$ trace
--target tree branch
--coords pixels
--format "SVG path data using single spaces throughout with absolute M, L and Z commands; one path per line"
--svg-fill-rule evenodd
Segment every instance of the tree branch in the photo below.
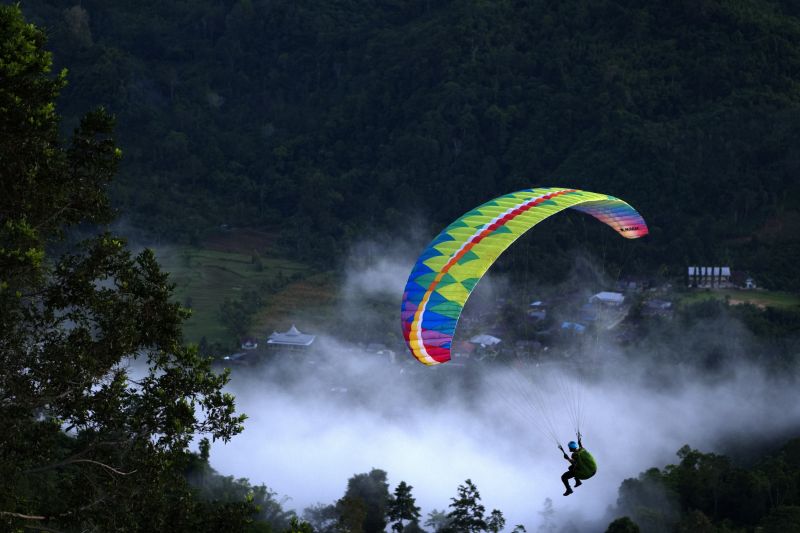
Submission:
M 28 520 L 41 520 L 46 521 L 65 517 L 87 509 L 96 505 L 105 499 L 101 498 L 89 504 L 83 506 L 76 510 L 69 511 L 52 516 L 26 515 L 21 513 L 0 511 L 0 517 L 7 517 Z M 60 530 L 54 529 L 49 527 L 38 525 L 26 524 L 22 526 L 27 529 L 60 533 Z
M 18 518 L 28 520 L 47 520 L 49 517 L 34 515 L 27 515 L 19 513 L 11 512 L 0 511 L 0 516 L 5 516 L 13 518 Z
M 109 471 L 118 475 L 125 476 L 135 473 L 138 470 L 134 470 L 129 472 L 123 472 L 101 462 L 89 459 L 70 458 L 61 462 L 37 468 L 26 470 L 26 473 L 35 473 L 58 468 L 78 463 L 88 463 L 97 465 L 102 467 Z

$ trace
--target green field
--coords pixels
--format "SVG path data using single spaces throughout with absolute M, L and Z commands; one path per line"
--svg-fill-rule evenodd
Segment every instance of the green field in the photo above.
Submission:
M 268 311 L 278 303 L 282 312 L 288 312 L 292 305 L 302 306 L 306 304 L 301 295 L 293 297 L 282 293 L 292 293 L 293 286 L 310 284 L 305 280 L 318 278 L 310 268 L 298 262 L 274 258 L 260 258 L 261 268 L 254 262 L 252 256 L 247 254 L 184 246 L 164 248 L 156 251 L 159 262 L 170 275 L 170 279 L 175 285 L 175 295 L 178 302 L 192 310 L 192 315 L 185 325 L 184 332 L 187 342 L 198 342 L 204 335 L 209 342 L 229 343 L 233 341 L 218 319 L 219 306 L 226 298 L 239 299 L 248 291 L 258 291 L 265 299 L 265 308 L 258 316 L 254 334 L 262 337 L 264 328 L 274 327 L 267 323 L 274 315 Z
M 255 333 L 262 337 L 276 331 L 284 331 L 294 324 L 301 330 L 313 333 L 319 333 L 323 330 L 332 330 L 340 318 L 337 314 L 339 293 L 337 280 L 329 273 L 311 273 L 308 277 L 291 283 L 281 290 L 269 296 L 263 308 L 256 314 L 254 322 Z
M 695 289 L 681 295 L 678 305 L 684 305 L 712 299 L 719 300 L 724 300 L 733 305 L 748 303 L 761 308 L 771 307 L 780 308 L 796 308 L 800 307 L 800 296 L 791 293 L 778 291 L 754 290 L 726 289 Z

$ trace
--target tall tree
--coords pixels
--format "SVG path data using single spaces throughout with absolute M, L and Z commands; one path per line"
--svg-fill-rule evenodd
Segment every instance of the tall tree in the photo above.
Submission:
M 303 519 L 309 523 L 317 533 L 330 533 L 334 531 L 338 520 L 339 514 L 335 505 L 317 504 L 306 508 L 303 512 Z
M 486 521 L 487 523 L 487 530 L 493 533 L 499 533 L 505 526 L 506 521 L 502 513 L 498 510 L 494 509 L 490 514 Z
M 387 515 L 389 520 L 392 524 L 391 528 L 393 531 L 402 532 L 405 530 L 404 521 L 418 522 L 420 517 L 420 508 L 415 505 L 415 500 L 411 492 L 413 488 L 404 481 L 400 481 L 394 492 L 394 496 L 389 503 Z
M 412 521 L 405 525 L 403 532 L 406 533 L 426 533 L 426 530 L 421 527 L 418 521 Z
M 448 514 L 449 522 L 443 531 L 452 532 L 474 533 L 489 530 L 489 526 L 484 516 L 485 508 L 480 502 L 481 498 L 477 488 L 471 480 L 467 479 L 464 485 L 459 485 L 457 498 L 451 498 L 451 505 L 452 511 Z M 493 526 L 505 522 L 500 511 L 493 510 L 491 514 Z
M 299 521 L 296 517 L 292 517 L 288 528 L 283 531 L 283 533 L 315 533 L 313 528 L 310 523 L 303 521 Z
M 555 512 L 553 508 L 553 504 L 552 499 L 548 497 L 543 501 L 543 509 L 537 513 L 541 516 L 541 522 L 537 530 L 540 533 L 552 533 L 557 530 L 557 526 L 553 519 Z
M 368 473 L 356 474 L 348 480 L 348 486 L 345 495 L 340 501 L 341 506 L 346 509 L 352 509 L 356 507 L 356 502 L 362 502 L 364 513 L 363 520 L 361 524 L 364 533 L 376 533 L 383 532 L 386 526 L 386 515 L 387 507 L 390 497 L 387 480 L 387 473 L 380 469 L 373 469 Z
M 435 532 L 441 531 L 445 530 L 449 522 L 448 514 L 441 510 L 433 509 L 435 510 L 430 511 L 424 525 L 431 528 Z
M 86 114 L 66 147 L 61 144 L 55 100 L 66 81 L 66 72 L 50 75 L 51 63 L 43 32 L 25 21 L 17 6 L 0 6 L 0 207 L 0 428 L 0 522 L 10 528 L 154 531 L 210 530 L 225 524 L 243 529 L 253 508 L 237 505 L 207 508 L 195 498 L 182 473 L 189 460 L 188 445 L 198 432 L 226 441 L 242 430 L 243 416 L 236 415 L 233 398 L 221 390 L 229 378 L 211 372 L 210 363 L 182 344 L 180 327 L 187 313 L 172 301 L 172 288 L 150 250 L 133 257 L 121 239 L 99 231 L 79 243 L 71 230 L 80 226 L 82 235 L 113 219 L 106 192 L 121 155 L 112 138 L 113 120 L 103 109 Z
M 338 501 L 336 507 L 338 515 L 337 527 L 336 531 L 339 533 L 365 533 L 364 525 L 367 515 L 367 507 L 365 501 L 361 498 L 357 497 L 345 496 Z

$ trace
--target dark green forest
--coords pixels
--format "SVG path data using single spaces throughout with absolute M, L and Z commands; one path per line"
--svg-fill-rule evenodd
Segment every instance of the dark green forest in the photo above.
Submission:
M 617 194 L 638 207 L 652 226 L 652 236 L 638 247 L 627 268 L 677 273 L 689 262 L 726 262 L 757 275 L 767 286 L 798 290 L 800 254 L 798 68 L 800 64 L 800 11 L 793 2 L 580 2 L 284 2 L 84 2 L 79 3 L 31 1 L 0 9 L 0 531 L 253 531 L 286 533 L 526 531 L 483 505 L 477 486 L 468 478 L 440 510 L 421 517 L 410 486 L 403 481 L 392 490 L 382 469 L 352 475 L 340 500 L 295 513 L 267 487 L 215 472 L 209 464 L 210 441 L 234 439 L 248 423 L 224 388 L 230 379 L 181 337 L 187 311 L 174 301 L 171 283 L 150 249 L 135 253 L 109 228 L 116 216 L 132 228 L 162 242 L 198 241 L 221 224 L 273 230 L 288 255 L 334 265 L 356 240 L 437 227 L 490 196 L 533 185 L 563 184 Z M 616 508 L 610 510 L 608 532 L 780 532 L 800 529 L 800 442 L 796 438 L 738 458 L 682 447 L 677 464 L 652 469 L 622 482 Z M 779 360 L 754 362 L 790 376 L 796 373 L 797 313 L 742 307 L 734 311 L 756 337 L 773 342 Z M 543 272 L 563 265 L 569 250 L 554 243 L 580 223 L 576 217 L 528 247 L 550 251 L 534 266 Z M 644 338 L 669 356 L 658 335 L 700 318 L 729 312 L 727 304 L 698 304 Z M 601 250 L 592 233 L 580 243 Z
M 618 0 L 519 1 L 431 0 L 393 1 L 196 0 L 191 2 L 47 1 L 22 1 L 24 14 L 47 32 L 57 68 L 68 67 L 71 79 L 58 103 L 71 126 L 84 110 L 103 105 L 118 118 L 118 139 L 125 152 L 111 196 L 126 220 L 160 242 L 196 241 L 221 224 L 272 229 L 289 254 L 325 265 L 337 264 L 357 238 L 384 238 L 416 228 L 430 235 L 458 215 L 496 195 L 531 186 L 565 185 L 624 197 L 644 214 L 653 232 L 624 267 L 633 273 L 681 274 L 687 264 L 727 264 L 756 276 L 764 287 L 798 290 L 800 246 L 800 89 L 800 13 L 795 2 L 754 0 L 633 2 Z M 576 232 L 575 220 L 550 227 L 550 235 L 527 244 L 541 259 L 532 268 L 545 278 L 565 269 L 564 235 Z M 598 235 L 606 228 L 591 228 L 582 243 L 601 255 Z
M 653 532 L 708 533 L 729 533 L 755 530 L 764 533 L 796 531 L 800 526 L 800 440 L 794 439 L 775 451 L 759 456 L 754 463 L 743 467 L 724 455 L 712 453 L 704 454 L 685 445 L 678 452 L 679 463 L 660 469 L 654 468 L 640 474 L 638 478 L 625 480 L 619 490 L 617 513 L 628 515 L 630 521 L 643 531 Z M 624 528 L 622 519 L 616 526 L 612 522 L 607 533 L 620 533 L 638 531 L 633 527 Z

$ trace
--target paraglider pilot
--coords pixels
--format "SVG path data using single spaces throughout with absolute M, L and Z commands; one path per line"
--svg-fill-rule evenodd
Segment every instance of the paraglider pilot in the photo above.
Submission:
M 580 432 L 577 432 L 577 442 L 571 441 L 567 444 L 571 452 L 571 457 L 567 455 L 560 443 L 558 447 L 562 452 L 564 457 L 570 464 L 569 469 L 560 477 L 566 489 L 564 496 L 572 495 L 573 491 L 568 481 L 571 477 L 575 479 L 575 487 L 581 486 L 582 481 L 592 477 L 596 472 L 596 464 L 594 459 L 590 453 L 583 447 Z

